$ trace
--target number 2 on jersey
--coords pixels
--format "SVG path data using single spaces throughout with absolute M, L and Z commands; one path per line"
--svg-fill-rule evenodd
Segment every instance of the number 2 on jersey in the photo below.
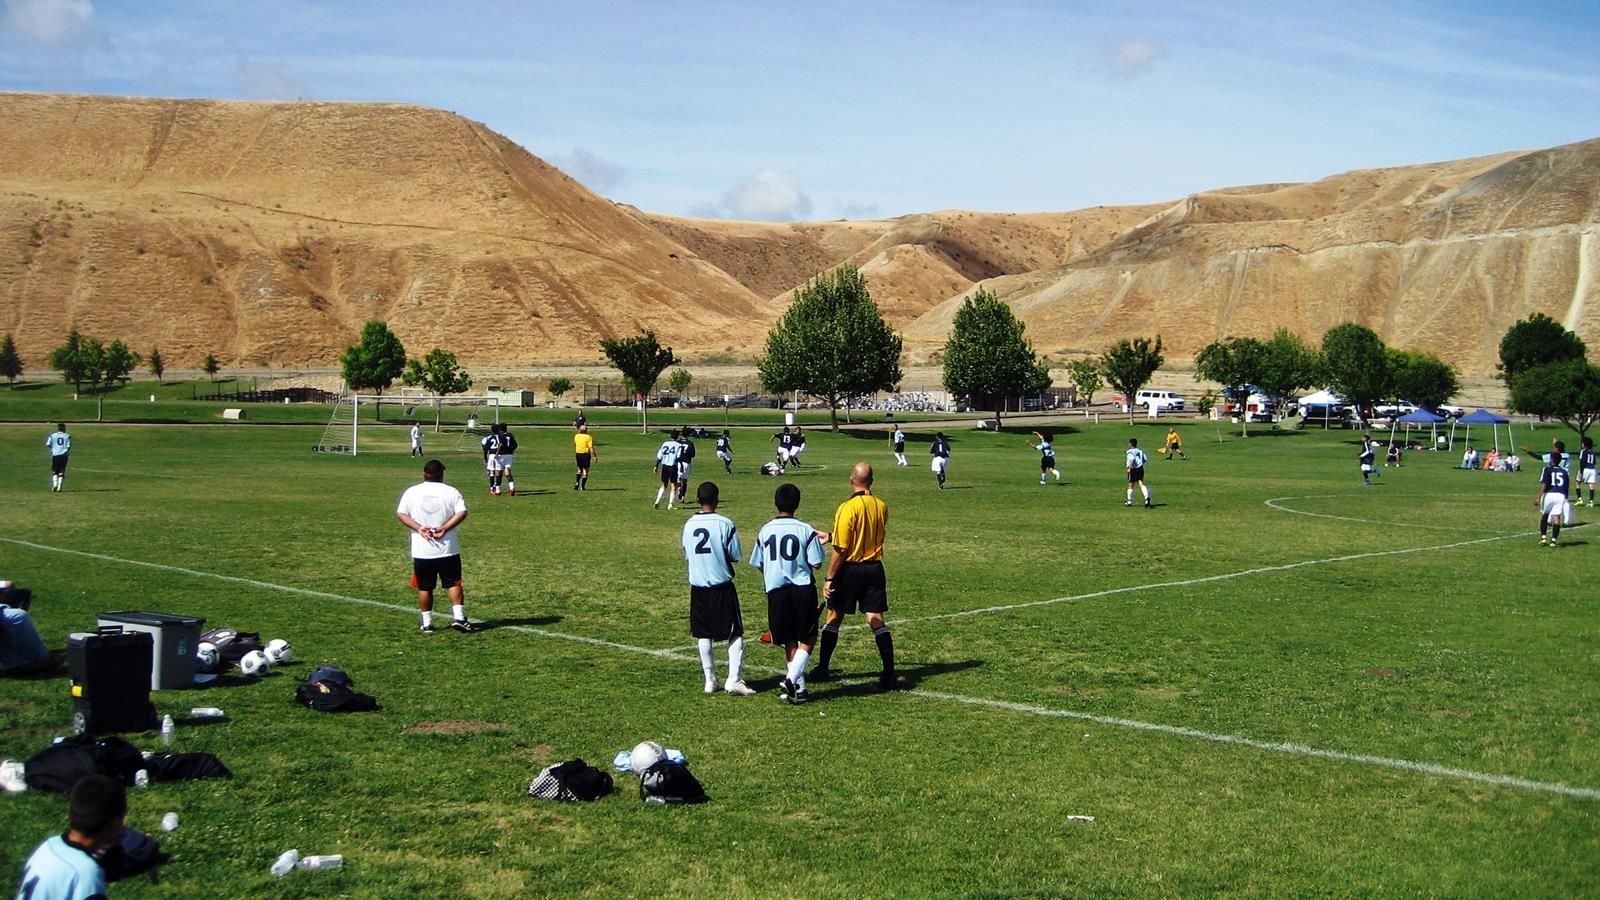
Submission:
M 709 555 L 712 552 L 709 546 L 709 541 L 710 535 L 708 530 L 704 528 L 697 528 L 692 532 L 698 539 L 694 551 L 697 554 L 705 554 Z

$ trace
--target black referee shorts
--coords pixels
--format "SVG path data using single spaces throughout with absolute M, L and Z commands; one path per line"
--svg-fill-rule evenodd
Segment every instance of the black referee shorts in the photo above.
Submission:
M 433 591 L 440 582 L 447 589 L 458 585 L 462 578 L 462 564 L 460 554 L 437 558 L 413 558 L 415 580 L 418 590 Z
M 882 561 L 856 563 L 843 562 L 833 580 L 833 594 L 827 605 L 831 609 L 847 614 L 854 614 L 858 609 L 864 613 L 883 613 L 887 611 L 886 581 Z

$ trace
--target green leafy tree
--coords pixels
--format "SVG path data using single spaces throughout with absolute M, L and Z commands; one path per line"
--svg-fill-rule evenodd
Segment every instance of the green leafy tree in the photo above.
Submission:
M 1460 391 L 1460 382 L 1453 368 L 1437 356 L 1426 352 L 1391 349 L 1388 354 L 1392 397 L 1405 400 L 1430 410 L 1435 410 Z
M 680 396 L 683 395 L 694 379 L 692 375 L 686 368 L 677 368 L 669 376 L 668 383 L 674 393 Z
M 458 365 L 456 355 L 435 346 L 421 361 L 413 359 L 408 361 L 402 375 L 403 382 L 409 386 L 418 386 L 435 395 L 436 420 L 435 431 L 439 430 L 442 411 L 442 401 L 445 396 L 467 392 L 473 382 L 469 373 Z
M 1290 401 L 1304 391 L 1318 386 L 1323 378 L 1322 358 L 1318 349 L 1287 328 L 1280 328 L 1263 345 L 1263 356 L 1254 384 L 1270 399 L 1278 411 L 1286 410 Z
M 87 381 L 92 384 L 98 381 L 98 368 L 92 373 L 94 377 L 88 377 L 90 373 L 85 368 L 86 363 L 97 361 L 84 358 L 85 340 L 74 325 L 70 330 L 66 342 L 51 351 L 48 357 L 48 366 L 61 372 L 63 380 L 74 384 L 76 392 L 81 393 L 83 383 Z
M 12 383 L 23 374 L 23 364 L 18 352 L 12 335 L 8 332 L 0 344 L 0 375 L 6 376 L 8 383 Z
M 946 390 L 957 396 L 969 396 L 975 405 L 986 401 L 998 421 L 1009 398 L 1042 392 L 1051 382 L 1048 366 L 1040 362 L 1033 348 L 1024 336 L 1025 326 L 1015 315 L 1011 308 L 986 289 L 980 288 L 965 300 L 955 316 L 950 336 L 944 346 L 943 382 Z
M 563 395 L 572 389 L 573 385 L 571 380 L 563 376 L 559 376 L 550 380 L 547 385 L 547 390 L 553 398 L 559 399 Z
M 1373 405 L 1388 394 L 1391 382 L 1388 356 L 1382 340 L 1370 329 L 1354 323 L 1344 323 L 1328 330 L 1323 336 L 1322 347 L 1326 375 L 1331 389 L 1356 407 L 1358 415 L 1364 424 Z
M 1511 407 L 1517 411 L 1559 420 L 1578 432 L 1580 438 L 1586 435 L 1588 428 L 1600 420 L 1600 368 L 1583 359 L 1566 359 L 1522 369 L 1511 383 Z
M 1110 387 L 1123 394 L 1128 405 L 1130 425 L 1133 421 L 1133 404 L 1136 395 L 1164 362 L 1162 338 L 1158 335 L 1154 340 L 1144 337 L 1122 340 L 1107 350 L 1099 359 L 1099 367 Z
M 1201 378 L 1218 382 L 1225 389 L 1225 393 L 1240 402 L 1240 417 L 1243 434 L 1248 434 L 1249 413 L 1247 407 L 1249 386 L 1256 386 L 1261 376 L 1266 355 L 1266 346 L 1254 337 L 1220 339 L 1202 348 L 1194 358 L 1196 372 Z
M 649 396 L 654 390 L 661 373 L 678 361 L 670 348 L 661 348 L 653 331 L 647 331 L 640 335 L 623 339 L 601 339 L 601 349 L 613 366 L 622 374 L 625 386 L 630 391 L 640 396 L 643 402 L 641 420 L 643 430 L 648 431 L 647 414 Z
M 203 370 L 208 376 L 209 380 L 215 383 L 215 376 L 220 370 L 220 363 L 215 355 L 208 353 L 203 362 Z
M 142 360 L 140 355 L 132 351 L 120 340 L 114 340 L 104 349 L 99 372 L 99 382 L 107 390 L 129 381 L 132 373 Z
M 762 389 L 779 394 L 796 391 L 822 399 L 829 405 L 832 429 L 838 431 L 838 405 L 853 398 L 895 388 L 902 377 L 899 360 L 903 339 L 886 324 L 871 297 L 864 277 L 855 267 L 845 266 L 815 278 L 797 291 L 789 309 L 768 334 L 763 357 L 757 362 Z
M 359 342 L 346 348 L 340 358 L 342 375 L 351 391 L 373 389 L 380 399 L 376 405 L 375 416 L 381 420 L 381 395 L 407 368 L 406 352 L 401 342 L 388 328 L 384 321 L 374 320 L 364 324 Z
M 1519 372 L 1545 363 L 1570 359 L 1583 359 L 1586 355 L 1586 346 L 1579 337 L 1545 314 L 1536 312 L 1527 319 L 1518 321 L 1508 329 L 1499 346 L 1500 361 L 1498 366 L 1502 378 L 1509 387 Z
M 1078 396 L 1085 407 L 1092 404 L 1093 395 L 1103 387 L 1105 382 L 1095 361 L 1088 359 L 1078 359 L 1067 363 L 1066 368 L 1069 380 L 1073 385 Z
M 162 383 L 162 379 L 165 369 L 165 365 L 164 360 L 158 347 L 153 348 L 148 358 L 148 366 L 151 372 L 157 380 L 158 385 Z

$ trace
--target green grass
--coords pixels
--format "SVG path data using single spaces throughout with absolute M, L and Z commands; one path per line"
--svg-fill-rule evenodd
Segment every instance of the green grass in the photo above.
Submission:
M 837 896 L 1308 894 L 1578 896 L 1600 892 L 1600 799 L 1136 727 L 1140 723 L 1591 789 L 1599 787 L 1595 536 L 1577 527 L 1556 551 L 1536 545 L 1533 476 L 1459 472 L 1447 454 L 1414 453 L 1371 488 L 1360 486 L 1351 432 L 1235 436 L 1184 425 L 1190 461 L 1151 460 L 1156 510 L 1122 507 L 1121 449 L 1130 433 L 1156 445 L 1165 428 L 1076 422 L 1054 429 L 1067 484 L 1042 486 L 1023 434 L 955 433 L 950 491 L 936 491 L 916 431 L 909 469 L 895 468 L 882 435 L 812 435 L 800 516 L 826 524 L 855 459 L 874 460 L 890 513 L 890 619 L 909 692 L 880 696 L 867 688 L 877 664 L 869 634 L 846 631 L 835 663 L 859 678 L 813 688 L 811 705 L 784 707 L 773 694 L 778 652 L 751 644 L 756 698 L 703 697 L 692 650 L 667 658 L 639 652 L 689 646 L 679 532 L 685 514 L 652 509 L 654 434 L 604 427 L 589 493 L 571 492 L 570 433 L 557 428 L 520 431 L 518 497 L 487 498 L 473 455 L 442 454 L 473 511 L 462 532 L 470 614 L 497 627 L 478 635 L 417 635 L 404 531 L 391 518 L 396 497 L 416 476 L 399 426 L 368 430 L 360 458 L 307 453 L 307 428 L 77 427 L 68 491 L 51 496 L 41 426 L 0 425 L 0 499 L 8 510 L 5 538 L 390 604 L 397 610 L 0 542 L 0 574 L 35 589 L 34 615 L 53 647 L 110 608 L 174 612 L 294 641 L 298 661 L 258 682 L 154 695 L 162 710 L 223 706 L 227 724 L 179 729 L 176 749 L 215 751 L 238 775 L 233 781 L 161 785 L 132 795 L 131 826 L 151 831 L 169 808 L 182 816 L 162 885 L 128 884 L 118 895 L 523 896 L 527 894 Z M 616 796 L 582 807 L 529 800 L 524 788 L 544 763 L 579 756 L 599 764 L 647 737 L 684 750 L 714 801 L 679 810 L 639 804 L 630 775 Z M 24 758 L 68 728 L 66 680 L 0 681 L 0 756 Z M 704 441 L 695 475 L 716 479 L 747 543 L 768 516 L 774 480 L 755 475 L 766 435 L 736 434 L 737 473 L 725 477 Z M 0 875 L 14 881 L 26 854 L 65 818 L 60 796 L 0 796 Z M 323 716 L 292 704 L 293 684 L 320 661 L 338 662 L 385 705 L 378 714 Z M 346 855 L 345 868 L 270 880 L 267 866 L 285 848 Z M 759 578 L 745 566 L 738 579 L 750 636 L 765 626 Z M 929 616 L 1099 594 L 941 620 Z

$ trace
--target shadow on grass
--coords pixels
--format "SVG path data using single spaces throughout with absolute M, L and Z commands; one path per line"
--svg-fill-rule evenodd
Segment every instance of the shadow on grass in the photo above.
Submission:
M 8 672 L 3 676 L 8 679 L 37 681 L 50 680 L 67 676 L 66 661 L 66 655 L 64 650 L 50 650 L 48 660 L 38 667 L 25 671 L 16 671 Z
M 23 383 L 18 383 L 10 386 L 12 390 L 23 391 L 31 391 L 40 390 L 48 387 L 50 383 L 44 382 L 27 382 Z
M 511 618 L 488 621 L 481 621 L 476 624 L 477 630 L 486 631 L 501 628 L 520 626 L 545 626 L 554 625 L 562 621 L 564 617 L 557 615 L 547 615 L 516 618 Z
M 897 676 L 900 690 L 915 690 L 927 679 L 976 668 L 984 664 L 983 660 L 969 659 L 960 661 L 911 665 L 897 664 Z M 832 700 L 858 696 L 873 696 L 881 694 L 875 673 L 863 673 L 859 676 L 851 674 L 842 674 L 835 670 L 832 678 L 826 683 L 831 688 L 821 695 L 812 691 L 812 700 Z M 865 680 L 853 680 L 859 677 Z M 778 683 L 774 678 L 773 685 Z
M 1031 426 L 1019 425 L 1003 425 L 996 433 L 1029 437 L 1037 433 L 1045 434 L 1052 439 L 1064 435 L 1071 435 L 1081 433 L 1081 429 L 1071 425 L 1051 423 L 1046 425 Z

